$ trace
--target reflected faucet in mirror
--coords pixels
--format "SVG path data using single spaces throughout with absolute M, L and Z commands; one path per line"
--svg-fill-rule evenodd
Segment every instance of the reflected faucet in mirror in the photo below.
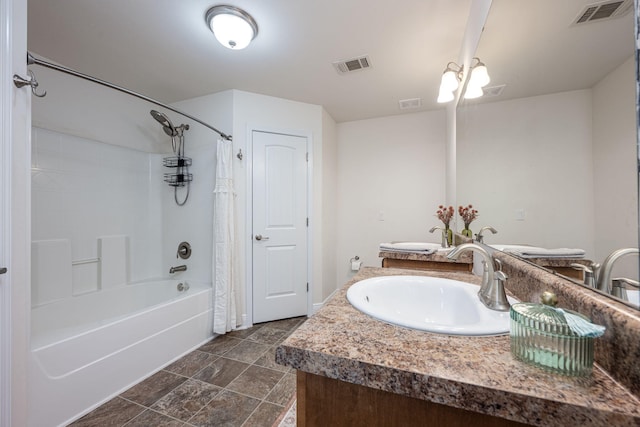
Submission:
M 601 264 L 593 262 L 590 266 L 585 265 L 576 263 L 569 264 L 572 268 L 583 271 L 583 281 L 584 285 L 592 288 L 596 288 L 596 278 Z
M 597 289 L 613 295 L 613 291 L 611 282 L 612 280 L 611 276 L 613 267 L 618 260 L 623 257 L 631 254 L 640 255 L 640 250 L 637 248 L 623 248 L 614 251 L 604 260 L 597 278 Z
M 483 258 L 483 264 L 484 268 L 481 285 L 478 294 L 480 300 L 488 309 L 499 311 L 508 311 L 510 307 L 505 291 L 504 282 L 507 278 L 506 274 L 501 271 L 501 262 L 493 257 L 486 249 L 474 243 L 464 243 L 452 250 L 446 257 L 455 261 L 465 251 L 472 250 L 480 254 Z M 496 264 L 497 269 L 493 268 Z
M 441 244 L 442 248 L 447 248 L 449 247 L 448 238 L 448 233 L 447 229 L 439 226 L 434 226 L 428 231 L 432 233 L 436 230 L 441 230 L 442 235 L 441 240 Z
M 640 289 L 640 282 L 627 278 L 612 278 L 612 285 L 611 294 L 615 297 L 620 299 L 624 301 L 630 301 L 627 291 L 627 287 L 630 286 L 635 288 Z
M 486 227 L 482 227 L 476 235 L 476 241 L 479 243 L 484 243 L 483 238 L 484 238 L 483 233 L 486 230 L 491 231 L 493 235 L 497 233 L 497 230 L 494 228 L 490 226 L 484 226 Z

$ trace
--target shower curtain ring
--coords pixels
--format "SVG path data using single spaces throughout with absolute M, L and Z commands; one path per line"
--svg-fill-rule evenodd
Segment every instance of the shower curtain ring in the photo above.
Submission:
M 39 84 L 36 79 L 34 74 L 31 70 L 27 70 L 30 79 L 28 80 L 14 73 L 13 80 L 16 87 L 21 88 L 25 86 L 30 86 L 33 95 L 37 97 L 42 97 L 46 96 L 47 92 L 38 93 L 37 90 Z

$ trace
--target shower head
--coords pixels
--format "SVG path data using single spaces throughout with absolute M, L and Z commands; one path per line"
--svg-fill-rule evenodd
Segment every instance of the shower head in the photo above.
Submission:
M 150 113 L 154 119 L 160 123 L 163 127 L 164 132 L 169 136 L 174 137 L 178 135 L 178 132 L 169 119 L 164 113 L 159 112 L 155 110 L 151 110 Z

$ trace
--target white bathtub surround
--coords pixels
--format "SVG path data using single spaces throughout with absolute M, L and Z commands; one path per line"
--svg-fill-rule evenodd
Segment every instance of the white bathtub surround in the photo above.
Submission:
M 125 235 L 117 235 L 115 236 L 106 236 L 98 238 L 99 276 L 99 287 L 102 289 L 107 289 L 123 285 L 129 282 L 129 238 Z
M 32 334 L 31 371 L 28 381 L 30 389 L 30 406 L 37 409 L 30 412 L 29 426 L 45 426 L 63 425 L 94 408 L 200 345 L 211 338 L 212 306 L 211 286 L 207 283 L 189 282 L 190 289 L 184 293 L 177 290 L 178 280 L 134 284 L 63 300 L 32 309 Z
M 213 274 L 214 280 L 214 317 L 213 332 L 217 334 L 223 334 L 239 327 L 242 323 L 241 315 L 243 311 L 241 305 L 244 298 L 240 293 L 243 287 L 239 280 L 240 276 L 237 261 L 239 257 L 236 243 L 235 212 L 235 195 L 233 185 L 232 156 L 233 144 L 229 141 L 218 139 L 217 144 L 217 155 L 216 178 L 214 193 L 214 230 L 213 234 L 214 248 Z
M 55 239 L 53 240 L 45 240 L 33 241 L 31 250 L 32 258 L 32 306 L 46 304 L 61 299 L 70 297 L 72 294 L 72 270 L 71 245 L 69 239 Z

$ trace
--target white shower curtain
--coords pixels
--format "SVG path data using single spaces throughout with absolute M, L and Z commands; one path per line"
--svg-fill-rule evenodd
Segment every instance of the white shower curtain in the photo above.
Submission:
M 213 231 L 214 253 L 213 266 L 214 288 L 214 316 L 213 333 L 218 334 L 223 334 L 236 328 L 241 325 L 241 293 L 240 280 L 238 272 L 235 224 L 235 209 L 232 168 L 232 142 L 221 139 L 217 140 L 217 155 L 216 178 L 214 193 L 214 224 Z

